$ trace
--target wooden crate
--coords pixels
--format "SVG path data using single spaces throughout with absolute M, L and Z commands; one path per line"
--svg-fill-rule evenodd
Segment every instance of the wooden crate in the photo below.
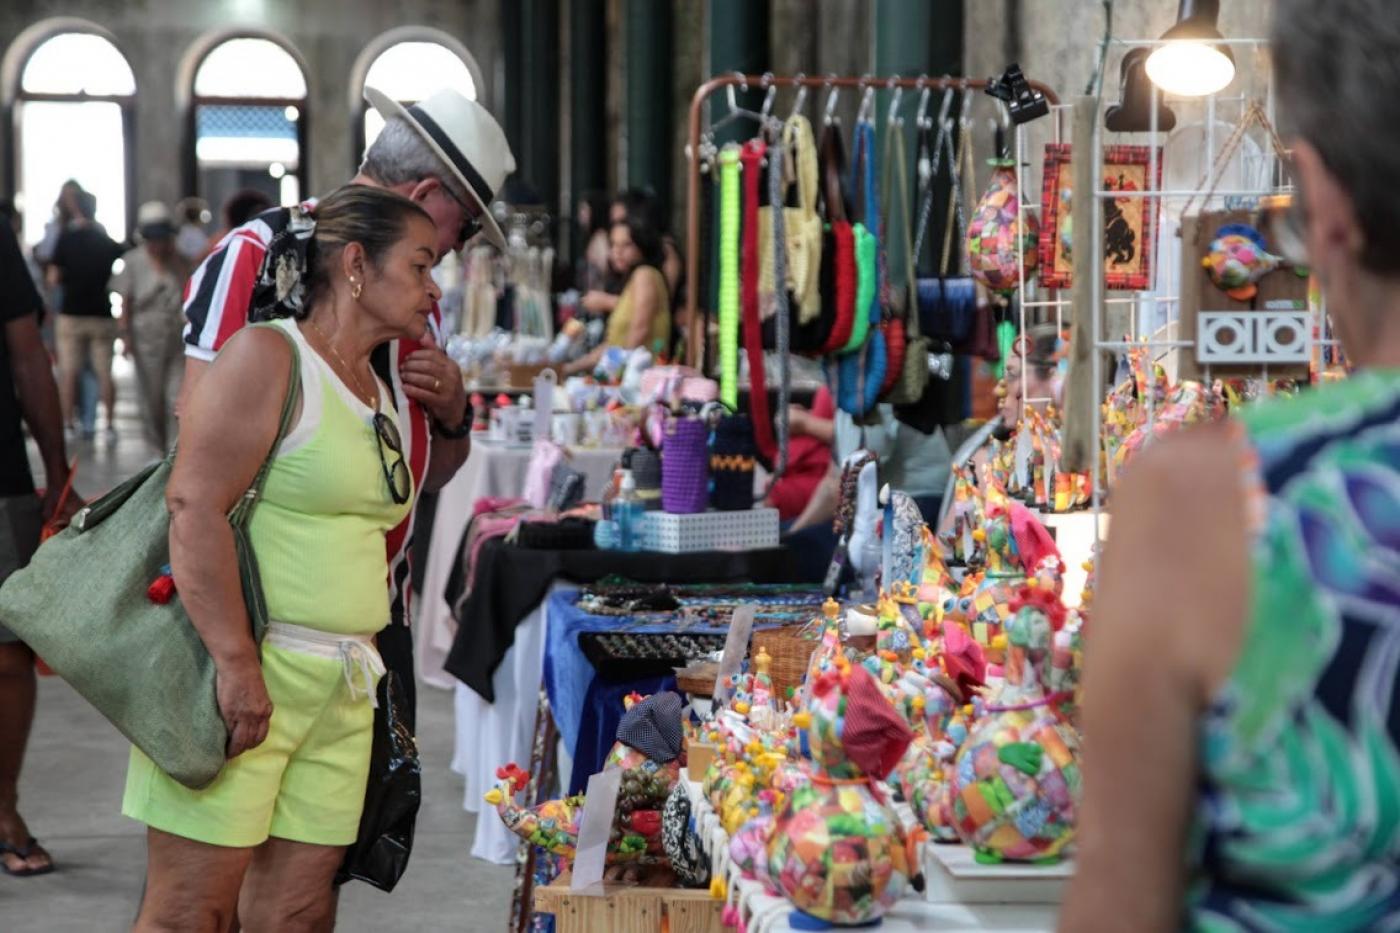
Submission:
M 664 888 L 605 883 L 602 894 L 570 891 L 570 877 L 567 871 L 548 886 L 536 889 L 534 897 L 534 911 L 554 914 L 556 933 L 658 933 L 664 929 L 671 933 L 725 933 L 721 920 L 722 902 L 713 898 L 707 889 Z

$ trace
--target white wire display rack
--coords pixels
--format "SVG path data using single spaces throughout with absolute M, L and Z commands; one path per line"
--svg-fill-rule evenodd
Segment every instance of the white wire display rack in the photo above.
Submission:
M 1197 99 L 1172 98 L 1170 104 L 1181 113 L 1197 107 L 1203 111 L 1205 142 L 1203 162 L 1212 168 L 1198 187 L 1163 187 L 1158 173 L 1166 136 L 1158 128 L 1159 90 L 1152 85 L 1149 130 L 1143 135 L 1149 155 L 1146 186 L 1138 191 L 1106 190 L 1102 187 L 1104 160 L 1104 107 L 1102 101 L 1095 121 L 1092 146 L 1093 176 L 1092 243 L 1088 270 L 1077 268 L 1075 274 L 1090 274 L 1093 315 L 1092 326 L 1093 436 L 1097 445 L 1102 439 L 1102 394 L 1107 386 L 1104 369 L 1105 355 L 1146 348 L 1153 367 L 1172 352 L 1191 352 L 1197 348 L 1197 334 L 1178 333 L 1171 337 L 1172 324 L 1180 325 L 1181 262 L 1153 262 L 1155 285 L 1151 292 L 1106 295 L 1103 245 L 1105 198 L 1144 198 L 1151 228 L 1163 232 L 1167 205 L 1185 206 L 1224 199 L 1226 204 L 1256 205 L 1266 197 L 1294 193 L 1283 167 L 1270 147 L 1261 147 L 1263 164 L 1244 174 L 1265 181 L 1260 186 L 1217 187 L 1229 164 L 1215 164 L 1223 141 L 1217 131 L 1219 115 L 1242 117 L 1251 100 L 1262 99 L 1266 116 L 1273 121 L 1274 101 L 1272 78 L 1265 66 L 1263 94 L 1227 91 Z M 1062 332 L 1070 296 L 1026 282 L 1024 261 L 1019 266 L 1019 331 L 1026 334 L 1030 316 L 1051 318 Z M 1016 127 L 1015 156 L 1020 210 L 1042 221 L 1040 202 L 1026 196 L 1027 134 L 1037 126 L 1033 123 Z M 1310 302 L 1302 337 L 1307 358 L 1311 360 L 1319 347 L 1331 345 L 1324 305 Z M 1268 40 L 1246 38 L 1222 40 L 1235 51 L 1240 70 L 1230 87 L 1247 85 L 1245 65 L 1260 63 Z M 1127 335 L 1104 333 L 1108 307 L 1132 306 Z M 1096 466 L 1092 502 L 1095 548 L 1100 544 L 1104 489 Z M 1051 106 L 1050 141 L 1060 142 L 1068 103 Z M 1258 366 L 1261 378 L 1269 378 L 1270 353 L 1262 346 L 1258 354 L 1245 361 Z M 1123 50 L 1164 45 L 1162 40 L 1110 40 Z M 1147 393 L 1147 429 L 1150 437 L 1157 421 L 1154 394 Z M 1022 396 L 1028 403 L 1053 403 L 1052 399 L 1028 398 L 1029 372 L 1022 366 Z M 1204 383 L 1212 382 L 1210 362 L 1200 362 Z M 1156 312 L 1147 315 L 1154 327 L 1145 326 L 1143 308 Z M 1297 360 L 1295 356 L 1278 358 L 1280 362 Z

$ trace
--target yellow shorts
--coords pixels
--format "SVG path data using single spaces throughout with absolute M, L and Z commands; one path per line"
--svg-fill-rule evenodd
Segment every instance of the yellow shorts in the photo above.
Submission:
M 374 716 L 372 704 L 362 690 L 353 695 L 342 662 L 265 645 L 261 649 L 263 674 L 274 709 L 266 741 L 227 763 L 217 778 L 207 787 L 194 791 L 167 776 L 139 750 L 132 748 L 122 808 L 123 814 L 159 830 L 209 844 L 231 847 L 253 847 L 272 837 L 305 843 L 332 846 L 348 845 L 356 840 L 367 782 Z

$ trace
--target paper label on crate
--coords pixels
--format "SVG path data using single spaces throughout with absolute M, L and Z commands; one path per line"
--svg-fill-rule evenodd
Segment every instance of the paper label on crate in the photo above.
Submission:
M 608 846 L 615 817 L 622 773 L 621 768 L 610 768 L 590 776 L 586 790 L 586 799 L 580 821 L 576 852 L 570 885 L 571 891 L 580 892 L 596 886 L 600 894 Z
M 715 708 L 719 708 L 727 702 L 729 692 L 725 684 L 732 681 L 739 671 L 742 660 L 746 657 L 755 615 L 755 606 L 745 605 L 737 608 L 732 615 L 717 675 L 713 700 Z

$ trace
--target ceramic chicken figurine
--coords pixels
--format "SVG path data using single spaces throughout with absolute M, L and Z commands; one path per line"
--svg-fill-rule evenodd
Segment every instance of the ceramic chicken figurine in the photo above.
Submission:
M 1039 229 L 1035 214 L 1021 214 L 1014 159 L 993 159 L 988 162 L 993 168 L 992 179 L 968 224 L 966 243 L 968 267 L 971 275 L 990 290 L 1004 296 L 1012 294 L 1019 287 L 1020 265 L 1024 265 L 1024 275 L 1029 280 L 1038 262 L 1037 246 Z
M 881 492 L 883 507 L 882 537 L 884 569 L 882 585 L 888 593 L 898 584 L 916 585 L 921 581 L 924 560 L 923 555 L 925 520 L 917 505 L 910 496 L 900 490 L 892 490 L 887 484 Z
M 869 459 L 861 466 L 857 475 L 854 511 L 848 541 L 849 560 L 859 579 L 870 579 L 878 571 L 879 554 L 877 524 L 879 513 L 877 477 L 878 468 L 874 459 Z M 863 452 L 859 452 L 852 457 L 858 457 Z
M 1055 711 L 1056 695 L 1049 693 L 1054 637 L 1066 621 L 1063 605 L 1051 594 L 1034 586 L 1021 589 L 1007 631 L 1009 646 L 1004 682 L 988 701 L 957 756 L 952 777 L 953 821 L 960 838 L 974 849 L 980 862 L 1058 860 L 1074 838 L 1076 810 L 1081 793 L 1077 734 Z
M 1212 283 L 1233 300 L 1248 301 L 1258 293 L 1257 282 L 1282 264 L 1282 259 L 1266 251 L 1263 237 L 1255 227 L 1243 224 L 1228 224 L 1219 228 L 1202 263 Z
M 811 780 L 795 788 L 779 815 L 766 852 L 773 886 L 805 917 L 793 919 L 808 929 L 820 924 L 863 925 L 879 919 L 899 898 L 918 870 L 913 838 L 906 835 L 879 787 L 905 752 L 911 738 L 910 729 L 890 705 L 868 672 L 839 658 L 835 669 L 823 673 L 813 686 L 811 707 L 803 712 L 812 764 Z
M 607 863 L 630 862 L 649 864 L 667 861 L 661 841 L 661 809 L 679 780 L 681 743 L 680 698 L 674 693 L 662 693 L 640 700 L 632 696 L 618 730 L 618 740 L 608 755 L 605 767 L 624 771 L 617 803 L 617 815 L 606 857 Z M 486 802 L 492 805 L 508 828 L 523 839 L 567 860 L 575 855 L 584 795 L 546 801 L 534 807 L 523 807 L 516 798 L 528 785 L 528 774 L 512 763 L 496 771 L 500 783 L 485 794 Z

